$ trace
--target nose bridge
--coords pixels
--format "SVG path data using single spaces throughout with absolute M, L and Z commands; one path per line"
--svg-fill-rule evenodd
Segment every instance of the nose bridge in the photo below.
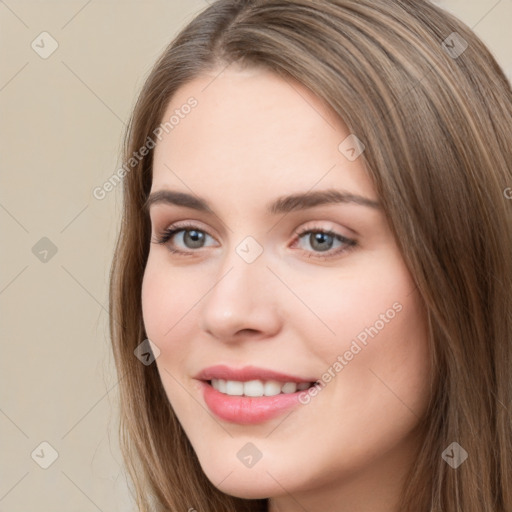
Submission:
M 210 290 L 203 302 L 201 314 L 201 325 L 202 329 L 221 339 L 227 340 L 233 337 L 239 330 L 253 330 L 263 332 L 274 331 L 278 326 L 278 310 L 271 280 L 275 278 L 266 266 L 268 262 L 262 247 L 253 237 L 246 237 L 225 256 Z

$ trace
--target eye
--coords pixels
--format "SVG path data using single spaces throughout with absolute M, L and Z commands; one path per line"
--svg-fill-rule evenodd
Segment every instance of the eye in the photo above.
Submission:
M 324 259 L 336 256 L 349 250 L 354 248 L 358 243 L 353 239 L 348 238 L 336 232 L 318 227 L 312 227 L 310 228 L 304 229 L 296 233 L 299 242 L 306 242 L 306 246 L 309 245 L 314 251 L 305 251 L 310 253 L 309 257 L 315 257 Z M 336 242 L 338 243 L 337 248 L 332 250 Z
M 205 231 L 200 229 L 196 226 L 191 224 L 181 224 L 179 225 L 172 225 L 157 236 L 155 243 L 166 245 L 170 252 L 187 256 L 192 255 L 193 252 L 185 250 L 176 249 L 170 243 L 175 238 L 181 239 L 181 243 L 185 245 L 185 249 L 198 249 L 202 248 L 207 237 L 211 238 Z
M 309 253 L 308 257 L 324 259 L 333 257 L 348 251 L 356 246 L 357 242 L 353 239 L 348 238 L 334 231 L 317 227 L 311 227 L 295 233 L 297 239 L 293 245 L 302 242 L 301 248 L 304 252 Z M 200 249 L 206 246 L 205 242 L 207 238 L 214 239 L 203 230 L 192 224 L 182 223 L 178 225 L 172 225 L 159 233 L 154 242 L 162 245 L 166 245 L 170 252 L 178 255 L 191 256 Z M 175 239 L 180 240 L 185 249 L 175 249 Z M 304 249 L 304 245 L 309 245 L 313 250 Z M 337 246 L 334 250 L 332 246 Z

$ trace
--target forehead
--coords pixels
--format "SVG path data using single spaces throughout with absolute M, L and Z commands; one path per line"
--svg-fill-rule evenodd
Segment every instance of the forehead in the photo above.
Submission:
M 247 189 L 254 192 L 273 187 L 284 191 L 309 189 L 322 180 L 321 186 L 342 186 L 356 193 L 370 193 L 372 185 L 365 171 L 362 159 L 349 161 L 339 149 L 339 145 L 350 133 L 341 119 L 319 98 L 301 84 L 289 78 L 284 79 L 269 71 L 261 68 L 242 69 L 229 67 L 223 70 L 216 70 L 195 79 L 178 90 L 167 107 L 162 123 L 174 116 L 173 128 L 163 134 L 155 149 L 153 172 L 153 190 L 163 187 L 177 187 L 180 177 L 191 187 L 206 196 L 210 187 L 223 186 L 225 192 Z M 196 103 L 192 109 L 185 107 L 192 97 Z

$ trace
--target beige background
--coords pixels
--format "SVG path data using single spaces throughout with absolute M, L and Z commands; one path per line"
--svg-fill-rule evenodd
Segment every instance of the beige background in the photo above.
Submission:
M 0 0 L 0 27 L 1 49 L 0 94 L 1 163 L 0 218 L 2 233 L 0 280 L 1 341 L 2 345 L 0 407 L 1 462 L 0 477 L 0 512 L 130 511 L 134 509 L 126 484 L 116 437 L 116 378 L 108 339 L 107 286 L 109 268 L 121 203 L 121 186 L 100 201 L 91 194 L 120 166 L 119 151 L 123 129 L 142 83 L 152 64 L 180 27 L 207 5 L 205 0 L 118 0 L 44 1 Z M 450 10 L 469 25 L 487 43 L 512 79 L 512 0 L 438 0 L 438 4 Z M 46 60 L 38 54 L 51 50 L 52 37 L 59 46 Z M 48 442 L 59 455 L 46 470 L 39 466 L 52 462 L 52 448 L 40 443 Z

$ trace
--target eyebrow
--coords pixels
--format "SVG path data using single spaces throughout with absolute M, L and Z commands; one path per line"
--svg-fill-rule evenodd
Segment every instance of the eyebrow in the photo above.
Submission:
M 325 204 L 350 203 L 368 207 L 376 209 L 380 209 L 380 204 L 376 201 L 370 199 L 359 195 L 333 189 L 318 191 L 312 191 L 284 196 L 279 197 L 267 205 L 267 213 L 274 215 L 302 210 Z M 170 204 L 185 207 L 201 211 L 214 213 L 208 202 L 204 199 L 187 193 L 163 189 L 152 193 L 147 199 L 144 205 L 144 210 L 148 212 L 152 205 L 159 204 Z

